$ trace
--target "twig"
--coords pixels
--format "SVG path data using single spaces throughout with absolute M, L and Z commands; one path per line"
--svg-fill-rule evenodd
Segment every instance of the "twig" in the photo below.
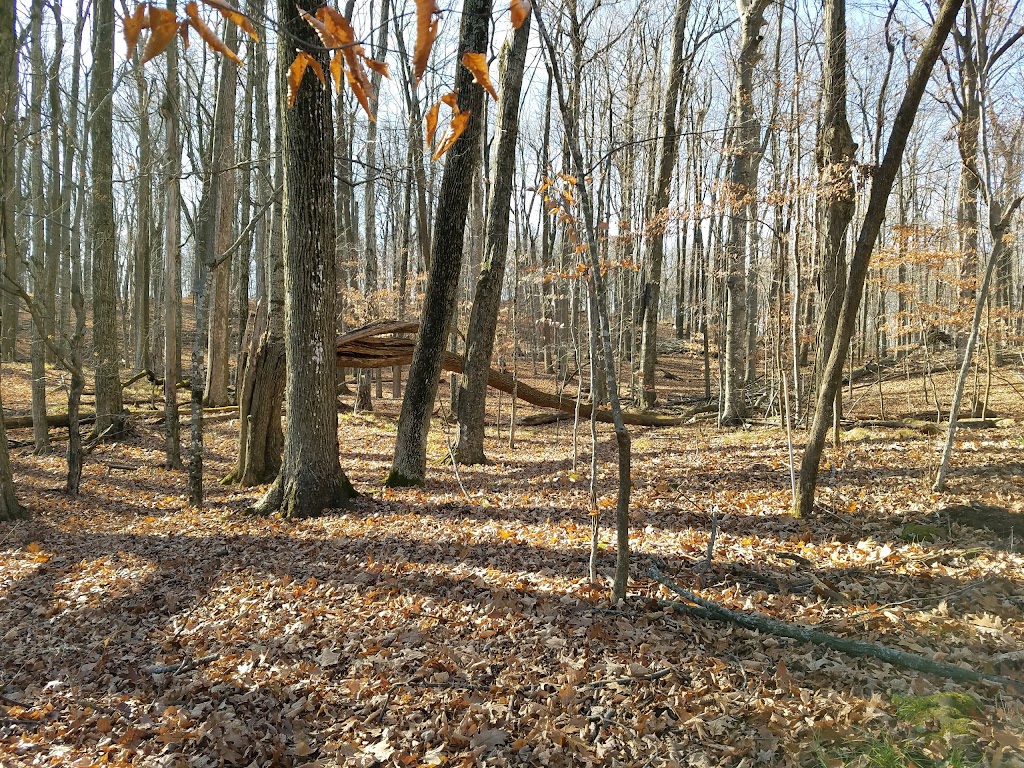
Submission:
M 706 571 L 710 570 L 712 564 L 714 549 L 717 537 L 718 529 L 718 515 L 717 510 L 713 510 L 710 535 L 707 547 L 706 558 L 700 569 Z
M 688 602 L 660 601 L 678 612 L 709 620 L 733 623 L 748 629 L 819 645 L 851 655 L 874 657 L 891 664 L 955 680 L 971 682 L 990 682 L 1015 687 L 1021 686 L 1022 682 L 1008 677 L 988 674 L 931 660 L 919 655 L 875 644 L 850 640 L 827 633 L 754 614 L 741 613 L 704 599 L 676 585 L 655 569 L 650 569 L 649 576 Z
M 586 684 L 584 688 L 595 688 L 607 685 L 622 685 L 640 682 L 650 682 L 663 678 L 676 671 L 676 667 L 668 667 L 655 672 L 641 675 L 594 681 Z
M 212 654 L 196 659 L 188 659 L 182 662 L 175 664 L 144 668 L 144 671 L 152 675 L 172 673 L 178 673 L 190 670 L 199 666 L 213 661 L 219 658 L 219 654 Z

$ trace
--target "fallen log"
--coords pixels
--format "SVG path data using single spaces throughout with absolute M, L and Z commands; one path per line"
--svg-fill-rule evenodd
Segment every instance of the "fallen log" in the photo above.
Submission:
M 350 368 L 377 368 L 403 366 L 411 364 L 416 339 L 407 336 L 387 336 L 383 334 L 412 334 L 419 330 L 419 322 L 386 320 L 369 324 L 338 338 L 336 346 L 336 366 Z M 488 372 L 487 383 L 489 387 L 511 394 L 534 406 L 572 413 L 576 412 L 576 398 L 549 393 L 516 380 L 512 375 L 492 368 Z M 647 412 L 623 412 L 623 419 L 626 424 L 638 426 L 665 427 L 683 425 L 696 411 L 691 409 L 680 414 L 658 414 Z M 442 370 L 461 374 L 464 370 L 464 357 L 447 351 L 442 360 Z M 611 410 L 606 408 L 597 408 L 596 419 L 604 423 L 612 423 Z M 579 409 L 580 419 L 590 418 L 593 405 L 581 402 Z
M 876 644 L 846 639 L 829 633 L 768 618 L 762 615 L 741 613 L 704 599 L 676 585 L 660 573 L 655 567 L 649 571 L 650 577 L 687 601 L 661 601 L 678 612 L 708 620 L 732 623 L 752 630 L 822 646 L 851 655 L 873 657 L 894 665 L 964 682 L 989 682 L 1019 688 L 1024 682 L 1003 676 L 989 674 L 928 659 L 920 655 Z
M 33 425 L 33 416 L 18 416 L 16 417 L 5 417 L 4 422 L 6 430 L 31 428 Z M 67 413 L 47 415 L 47 427 L 60 427 L 67 428 L 69 425 L 69 417 Z M 82 412 L 79 417 L 79 422 L 83 424 L 89 424 L 95 422 L 95 414 L 91 412 Z

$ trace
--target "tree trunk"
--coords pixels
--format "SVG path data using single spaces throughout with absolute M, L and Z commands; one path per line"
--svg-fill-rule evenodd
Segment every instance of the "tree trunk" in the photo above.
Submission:
M 648 408 L 653 407 L 657 398 L 655 386 L 655 369 L 657 357 L 657 339 L 661 286 L 664 257 L 664 231 L 668 223 L 662 219 L 667 216 L 670 201 L 671 185 L 678 155 L 677 114 L 685 66 L 684 45 L 687 20 L 690 7 L 690 0 L 678 0 L 675 13 L 670 71 L 663 107 L 662 126 L 662 143 L 657 178 L 652 205 L 654 221 L 649 223 L 653 230 L 648 239 L 642 325 L 641 366 L 643 405 Z
M 334 144 L 330 90 L 323 87 L 311 71 L 307 71 L 299 85 L 293 107 L 283 113 L 284 133 L 284 262 L 287 419 L 281 471 L 256 510 L 262 514 L 278 512 L 286 519 L 317 515 L 327 508 L 346 506 L 355 493 L 339 464 L 335 386 L 335 219 L 332 148 Z M 279 0 L 278 93 L 283 101 L 287 92 L 287 69 L 300 47 L 310 52 L 325 68 L 329 65 L 314 31 L 299 17 L 297 8 L 313 14 L 318 0 L 302 0 L 297 7 L 288 0 Z
M 45 321 L 46 307 L 45 294 L 46 245 L 45 226 L 47 217 L 43 175 L 42 106 L 47 80 L 47 72 L 43 58 L 42 39 L 42 19 L 44 8 L 41 0 L 33 0 L 31 12 L 31 34 L 30 61 L 32 73 L 31 101 L 38 106 L 29 112 L 29 134 L 33 137 L 30 150 L 30 192 L 32 216 L 31 235 L 32 272 L 31 277 L 32 302 L 36 305 L 35 310 Z M 31 403 L 33 419 L 34 453 L 49 454 L 50 448 L 46 418 L 46 365 L 45 324 L 31 322 L 30 327 L 31 359 Z
M 229 378 L 229 324 L 231 312 L 231 259 L 226 255 L 234 238 L 236 201 L 235 196 L 235 132 L 237 67 L 227 56 L 220 60 L 220 77 L 215 110 L 210 192 L 211 234 L 206 240 L 211 251 L 202 255 L 210 271 L 209 316 L 204 404 L 211 407 L 222 407 L 232 403 L 228 392 Z M 234 52 L 237 48 L 238 29 L 233 23 L 227 23 L 223 40 L 228 49 Z
M 19 98 L 19 72 L 17 39 L 15 27 L 15 3 L 5 0 L 0 7 L 0 138 L 2 142 L 2 154 L 0 158 L 0 201 L 3 205 L 0 220 L 0 247 L 3 251 L 4 286 L 0 287 L 2 302 L 0 333 L 0 359 L 6 362 L 15 360 L 18 325 L 18 294 L 11 286 L 20 283 L 20 258 L 16 246 L 14 203 L 18 188 L 15 150 L 16 142 L 17 107 Z M 9 501 L 17 508 L 12 492 Z M 7 492 L 0 490 L 6 498 Z
M 846 111 L 846 37 L 845 0 L 825 0 L 825 50 L 824 54 L 822 123 L 817 142 L 816 157 L 819 180 L 818 203 L 819 320 L 815 356 L 815 387 L 820 389 L 826 364 L 835 339 L 846 288 L 846 233 L 853 216 L 855 203 L 852 169 L 855 147 Z M 836 423 L 841 417 L 841 389 L 832 405 Z
M 771 0 L 737 0 L 741 28 L 740 47 L 732 98 L 735 120 L 731 154 L 727 202 L 729 227 L 726 243 L 726 341 L 723 409 L 720 420 L 723 425 L 737 425 L 746 417 L 745 387 L 748 334 L 746 266 L 749 203 L 756 198 L 756 155 L 759 151 L 760 129 L 753 103 L 753 77 L 755 67 L 760 57 L 761 29 L 765 24 L 764 13 Z
M 149 115 L 150 91 L 137 57 L 135 63 L 138 94 L 138 118 L 140 122 L 137 200 L 137 217 L 133 270 L 132 337 L 133 365 L 136 372 L 152 368 L 150 337 L 150 292 L 153 226 L 152 221 L 152 139 L 150 134 Z
M 490 185 L 491 195 L 487 205 L 488 216 L 486 227 L 485 258 L 477 284 L 467 332 L 466 353 L 466 371 L 460 380 L 458 403 L 459 436 L 456 451 L 456 459 L 462 464 L 477 464 L 486 462 L 483 446 L 486 399 L 487 375 L 493 350 L 507 257 L 509 228 L 509 212 L 514 177 L 521 92 L 531 17 L 527 18 L 502 53 L 500 107 L 496 131 L 498 141 Z
M 833 346 L 818 394 L 811 430 L 801 463 L 796 514 L 806 516 L 812 515 L 821 454 L 832 415 L 832 405 L 842 384 L 843 366 L 854 330 L 871 256 L 884 216 L 889 195 L 901 164 L 906 144 L 933 67 L 940 54 L 963 0 L 945 0 L 939 11 L 934 26 L 921 52 L 914 70 L 908 80 L 904 97 L 896 114 L 884 157 L 874 176 L 867 208 L 851 262 L 848 284 L 837 339 Z
M 473 176 L 480 153 L 478 143 L 484 120 L 484 93 L 468 69 L 459 64 L 455 84 L 460 110 L 470 112 L 468 126 L 446 155 L 432 240 L 433 251 L 421 327 L 410 369 L 399 421 L 394 460 L 386 484 L 392 486 L 423 484 L 426 468 L 426 446 L 431 413 L 437 390 L 442 358 L 455 304 L 463 254 L 464 234 L 471 188 L 467 180 Z M 457 62 L 468 52 L 485 52 L 487 47 L 491 0 L 464 0 Z
M 167 51 L 167 79 L 166 92 L 161 111 L 165 122 L 167 148 L 166 155 L 164 229 L 164 287 L 163 320 L 164 346 L 164 408 L 166 437 L 165 444 L 166 464 L 169 469 L 180 469 L 182 465 L 180 450 L 180 429 L 177 398 L 177 383 L 180 379 L 180 361 L 181 355 L 179 334 L 181 305 L 180 195 L 181 156 L 177 46 L 172 44 Z M 174 1 L 170 0 L 169 9 L 174 10 Z
M 92 206 L 91 210 L 93 331 L 95 353 L 96 433 L 103 434 L 122 421 L 121 389 L 119 376 L 120 364 L 116 316 L 117 268 L 115 248 L 116 240 L 113 202 L 113 146 L 112 141 L 113 119 L 113 43 L 115 31 L 113 0 L 97 0 L 94 5 L 93 60 L 90 90 L 91 147 L 92 151 Z

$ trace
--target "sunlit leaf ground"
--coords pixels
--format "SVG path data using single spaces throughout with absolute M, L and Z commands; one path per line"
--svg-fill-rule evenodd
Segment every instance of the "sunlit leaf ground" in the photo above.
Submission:
M 948 495 L 928 490 L 942 438 L 893 429 L 867 428 L 827 456 L 818 516 L 804 521 L 789 517 L 790 481 L 785 429 L 763 423 L 742 431 L 720 431 L 709 421 L 672 429 L 634 429 L 633 578 L 626 603 L 610 605 L 606 581 L 594 586 L 587 578 L 590 433 L 583 426 L 574 445 L 571 423 L 519 428 L 514 449 L 507 444 L 508 398 L 502 402 L 502 435 L 492 425 L 487 447 L 493 466 L 452 469 L 446 444 L 456 430 L 435 417 L 427 487 L 389 491 L 380 485 L 390 464 L 399 404 L 386 395 L 371 415 L 341 414 L 341 465 L 364 496 L 353 509 L 294 524 L 245 514 L 260 492 L 218 485 L 235 458 L 233 420 L 209 424 L 207 509 L 187 508 L 184 473 L 162 470 L 162 436 L 154 414 L 137 405 L 130 436 L 99 447 L 87 461 L 83 496 L 74 500 L 62 494 L 63 455 L 32 456 L 30 446 L 13 449 L 16 483 L 32 520 L 0 527 L 0 765 L 294 766 L 563 766 L 876 765 L 871 751 L 896 744 L 917 750 L 900 765 L 1024 765 L 1022 691 L 998 685 L 964 685 L 733 627 L 685 618 L 666 609 L 667 592 L 646 576 L 653 563 L 682 586 L 726 605 L 1020 679 L 1024 678 L 1024 564 L 1019 539 L 956 525 L 934 515 L 944 505 L 978 501 L 1024 511 L 1024 428 L 1013 425 L 961 434 Z M 614 439 L 604 427 L 599 436 L 602 576 L 613 568 Z M 1005 415 L 1024 413 L 1020 370 L 1005 366 L 992 404 Z M 8 414 L 27 412 L 27 364 L 2 371 Z M 888 394 L 889 416 L 927 407 L 920 378 Z M 954 727 L 927 707 L 943 693 L 970 695 Z M 666 384 L 684 389 L 698 379 L 699 360 L 682 356 L 665 363 L 682 378 Z M 855 413 L 878 416 L 877 394 L 863 389 Z M 718 532 L 711 567 L 704 562 L 713 518 Z M 51 376 L 53 410 L 62 410 L 58 373 Z M 10 433 L 15 443 L 30 441 L 30 430 Z

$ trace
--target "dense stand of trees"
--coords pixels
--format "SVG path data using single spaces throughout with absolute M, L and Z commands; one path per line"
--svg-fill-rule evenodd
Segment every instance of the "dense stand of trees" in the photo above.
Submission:
M 424 482 L 427 437 L 445 351 L 466 354 L 451 408 L 459 420 L 457 461 L 485 462 L 484 420 L 488 367 L 546 377 L 554 390 L 590 385 L 590 398 L 610 404 L 619 447 L 619 534 L 628 521 L 629 440 L 619 403 L 649 410 L 666 404 L 654 384 L 664 344 L 692 342 L 705 367 L 704 394 L 725 426 L 786 416 L 810 426 L 797 509 L 812 514 L 816 473 L 828 426 L 840 417 L 843 374 L 850 366 L 904 356 L 934 338 L 952 337 L 963 368 L 956 394 L 944 393 L 950 440 L 979 337 L 996 360 L 1020 341 L 1024 288 L 1015 217 L 1024 181 L 1019 2 L 947 0 L 941 3 L 788 5 L 769 0 L 704 0 L 604 5 L 586 0 L 510 4 L 473 0 L 457 8 L 395 0 L 336 8 L 360 35 L 342 45 L 316 3 L 248 1 L 236 16 L 214 6 L 184 7 L 196 42 L 202 17 L 220 42 L 147 50 L 182 10 L 173 5 L 128 11 L 132 30 L 144 19 L 141 44 L 126 57 L 114 1 L 0 0 L 0 239 L 4 261 L 0 300 L 0 358 L 32 360 L 35 450 L 49 451 L 46 371 L 69 371 L 69 491 L 78 492 L 81 474 L 78 404 L 88 379 L 96 392 L 95 440 L 123 429 L 122 380 L 143 370 L 164 386 L 167 466 L 182 468 L 178 388 L 192 392 L 191 500 L 202 504 L 202 408 L 233 405 L 240 408 L 239 454 L 233 482 L 271 485 L 258 510 L 300 517 L 345 503 L 354 493 L 338 464 L 336 393 L 350 372 L 334 366 L 335 335 L 373 320 L 399 316 L 422 322 L 410 369 L 392 369 L 392 395 L 403 399 L 391 484 Z M 0 420 L 0 519 L 20 515 Z M 357 406 L 368 409 L 383 393 L 380 369 L 357 374 Z M 184 325 L 194 328 L 188 368 L 181 366 Z M 339 88 L 332 83 L 332 58 L 345 63 Z M 615 592 L 625 592 L 623 557 Z

